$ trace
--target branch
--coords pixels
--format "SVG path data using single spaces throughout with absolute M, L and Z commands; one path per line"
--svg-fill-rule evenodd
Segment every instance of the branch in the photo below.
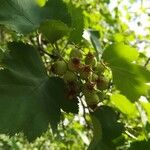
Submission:
M 37 38 L 37 42 L 39 50 L 42 54 L 45 54 L 51 58 L 55 58 L 53 57 L 55 56 L 47 52 L 43 49 L 42 42 L 42 38 L 41 34 L 38 34 Z
M 146 68 L 150 61 L 150 59 L 149 57 L 144 65 L 145 69 Z
M 88 109 L 84 104 L 82 100 L 82 96 L 79 97 L 83 110 L 83 117 L 86 123 L 88 129 L 89 128 L 90 128 L 89 122 L 86 118 L 86 113 L 85 109 Z

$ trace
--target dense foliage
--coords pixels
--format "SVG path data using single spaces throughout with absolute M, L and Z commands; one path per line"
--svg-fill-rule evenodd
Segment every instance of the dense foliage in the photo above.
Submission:
M 118 0 L 114 1 L 108 0 L 75 0 L 73 1 L 67 0 L 0 0 L 0 135 L 0 148 L 5 149 L 68 149 L 74 150 L 78 149 L 99 150 L 148 150 L 150 146 L 150 62 L 149 48 L 150 44 L 149 26 L 145 26 L 140 19 L 145 17 L 145 21 L 149 16 L 150 8 L 147 8 L 145 1 L 132 1 Z M 137 30 L 141 27 L 145 33 L 139 33 L 131 27 L 132 23 Z M 133 11 L 132 5 L 140 6 L 137 13 Z

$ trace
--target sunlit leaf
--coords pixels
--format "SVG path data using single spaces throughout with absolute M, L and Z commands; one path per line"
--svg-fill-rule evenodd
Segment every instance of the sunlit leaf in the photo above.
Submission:
M 110 97 L 112 104 L 115 104 L 113 105 L 121 111 L 121 112 L 129 117 L 133 117 L 133 118 L 138 116 L 138 111 L 134 103 L 132 103 L 124 96 L 120 94 L 114 94 Z
M 111 68 L 113 76 L 113 81 L 116 86 L 121 92 L 123 94 L 130 100 L 133 101 L 137 100 L 141 95 L 147 95 L 147 91 L 149 88 L 149 86 L 145 83 L 149 83 L 150 81 L 150 73 L 148 70 L 141 66 L 131 63 L 133 61 L 137 59 L 138 55 L 138 53 L 136 49 L 132 48 L 121 43 L 117 44 L 115 44 L 110 46 L 107 48 L 106 49 L 103 54 L 103 58 L 106 63 L 108 63 L 107 65 Z
M 43 7 L 45 4 L 47 0 L 36 0 L 37 4 L 41 7 Z
M 114 64 L 115 62 L 118 63 L 120 59 L 126 61 L 126 62 L 130 62 L 134 61 L 138 58 L 139 54 L 137 50 L 136 49 L 122 43 L 116 43 L 118 44 L 113 44 L 107 47 L 104 52 L 103 55 L 103 59 L 107 62 L 111 64 Z
M 90 29 L 86 29 L 88 30 L 85 30 L 83 36 L 86 40 L 92 44 L 96 52 L 97 53 L 97 57 L 99 60 L 98 56 L 99 57 L 98 55 L 101 54 L 102 54 L 103 50 L 100 44 L 99 37 L 100 39 L 100 36 L 99 31 L 94 30 Z
M 150 123 L 150 102 L 147 100 L 146 99 L 144 100 L 141 99 L 140 102 L 145 111 L 147 115 L 148 120 Z

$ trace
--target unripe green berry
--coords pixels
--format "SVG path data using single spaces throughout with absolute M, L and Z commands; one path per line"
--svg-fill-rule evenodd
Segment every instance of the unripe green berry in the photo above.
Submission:
M 98 75 L 94 73 L 92 73 L 91 79 L 94 83 L 95 82 L 98 80 Z
M 82 59 L 82 52 L 78 49 L 74 48 L 76 49 L 73 49 L 70 53 L 70 57 L 73 58 L 78 58 Z
M 55 63 L 51 66 L 53 67 L 51 68 L 53 73 L 59 75 L 64 75 L 67 70 L 67 66 L 65 62 L 63 61 L 58 61 L 54 62 Z
M 64 74 L 63 79 L 67 82 L 76 81 L 77 80 L 77 76 L 72 72 L 70 71 L 68 71 Z
M 99 99 L 98 95 L 94 92 L 92 93 L 86 94 L 85 96 L 85 100 L 88 106 L 90 105 L 94 105 L 99 103 Z

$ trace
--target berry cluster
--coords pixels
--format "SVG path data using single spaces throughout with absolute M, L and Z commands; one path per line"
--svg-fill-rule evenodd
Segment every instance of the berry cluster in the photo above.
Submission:
M 67 85 L 68 89 L 67 94 L 67 98 L 72 99 L 76 98 L 77 96 L 84 95 L 85 99 L 86 102 L 89 107 L 94 106 L 95 106 L 104 99 L 102 97 L 104 90 L 108 89 L 108 80 L 104 75 L 105 68 L 103 64 L 100 62 L 98 62 L 95 56 L 92 52 L 88 52 L 85 56 L 81 50 L 74 48 L 76 49 L 72 49 L 69 55 L 69 59 L 67 60 L 58 60 L 53 62 L 51 68 L 52 73 L 62 78 L 63 78 Z

